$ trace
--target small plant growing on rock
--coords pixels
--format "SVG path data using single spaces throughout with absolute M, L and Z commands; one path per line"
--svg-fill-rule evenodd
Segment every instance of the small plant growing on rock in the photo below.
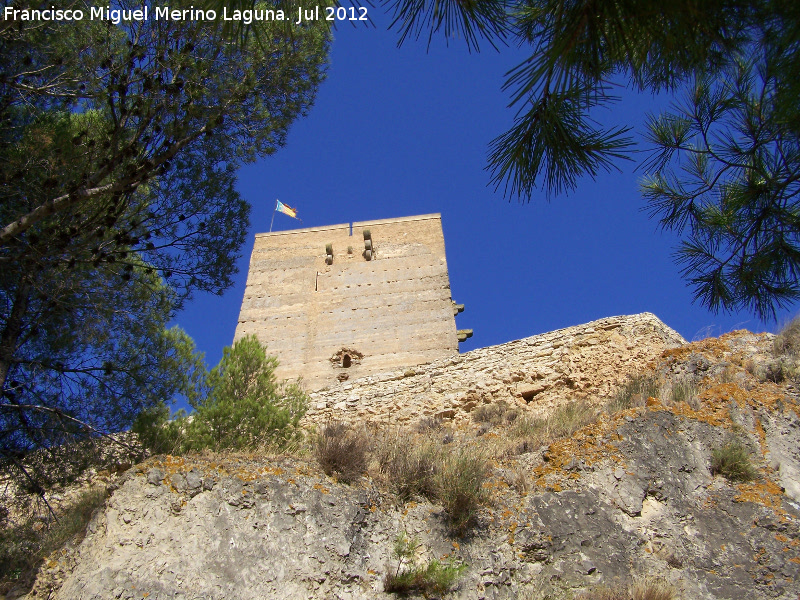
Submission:
M 434 477 L 437 500 L 444 506 L 450 526 L 460 535 L 470 525 L 486 495 L 483 485 L 488 476 L 488 464 L 483 454 L 473 447 L 463 447 L 441 454 Z
M 674 589 L 670 584 L 658 579 L 648 579 L 648 580 L 637 582 L 629 586 L 618 586 L 612 587 L 602 586 L 596 587 L 577 596 L 575 600 L 673 600 L 677 597 Z
M 800 357 L 800 315 L 788 323 L 775 338 L 773 344 L 773 354 L 777 356 L 784 355 L 796 358 Z
M 685 403 L 695 410 L 700 409 L 700 403 L 698 397 L 698 388 L 694 381 L 688 378 L 684 378 L 676 380 L 669 386 L 670 401 L 674 404 Z
M 750 462 L 750 457 L 749 453 L 744 446 L 737 442 L 731 442 L 722 447 L 712 450 L 711 470 L 714 475 L 719 474 L 731 481 L 742 482 L 750 481 L 756 478 L 757 472 Z
M 544 444 L 548 444 L 557 439 L 570 436 L 576 431 L 589 424 L 598 421 L 598 412 L 585 401 L 569 402 L 559 407 L 546 416 L 527 416 L 517 419 L 511 430 L 512 436 L 523 441 L 521 445 L 517 443 L 517 448 L 522 452 L 535 450 Z
M 401 501 L 405 502 L 416 496 L 422 496 L 432 500 L 436 499 L 436 490 L 434 484 L 434 474 L 437 468 L 442 448 L 431 440 L 415 441 L 412 437 L 405 435 L 400 435 L 386 444 L 382 444 L 379 452 L 378 461 L 380 470 L 386 477 L 391 488 Z
M 510 406 L 509 404 L 503 401 L 499 401 L 494 403 L 484 404 L 476 408 L 472 414 L 473 420 L 480 423 L 485 423 L 493 425 L 502 425 L 508 423 L 512 423 L 518 416 L 518 411 Z
M 637 406 L 644 406 L 648 397 L 658 397 L 660 394 L 660 382 L 656 376 L 652 374 L 641 374 L 632 377 L 619 388 L 607 406 L 609 413 L 613 413 Z
M 462 572 L 466 569 L 466 565 L 457 562 L 453 559 L 444 562 L 434 559 L 424 565 L 416 564 L 415 555 L 420 545 L 416 538 L 409 540 L 404 532 L 396 538 L 393 550 L 393 556 L 397 559 L 398 564 L 396 569 L 387 573 L 384 579 L 384 591 L 390 593 L 406 594 L 414 592 L 427 596 L 431 593 L 441 595 L 447 593 L 453 586 Z
M 333 422 L 326 425 L 320 435 L 318 435 L 314 443 L 314 454 L 323 471 L 328 475 L 335 476 L 342 482 L 350 483 L 356 480 L 366 471 L 368 464 L 369 438 L 363 429 L 355 429 L 342 422 Z

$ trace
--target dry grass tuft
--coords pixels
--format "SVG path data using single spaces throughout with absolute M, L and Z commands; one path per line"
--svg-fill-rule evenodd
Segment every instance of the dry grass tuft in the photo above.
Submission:
M 773 353 L 777 356 L 784 355 L 796 358 L 800 357 L 800 316 L 797 316 L 784 327 L 774 340 L 773 345 Z
M 745 482 L 753 480 L 757 477 L 757 471 L 750 461 L 750 454 L 744 446 L 737 442 L 731 442 L 722 447 L 712 450 L 711 470 L 713 475 L 719 474 L 731 481 L 740 482 Z
M 511 429 L 510 436 L 518 441 L 517 445 L 521 453 L 527 451 L 533 451 L 560 438 L 571 436 L 574 432 L 591 423 L 596 422 L 599 417 L 598 411 L 585 401 L 577 401 L 560 406 L 548 415 L 539 417 L 524 416 L 516 420 Z
M 484 486 L 489 472 L 489 465 L 483 453 L 472 445 L 463 447 L 440 453 L 434 477 L 436 498 L 445 508 L 449 524 L 456 533 L 461 534 L 471 525 L 481 504 L 487 498 Z
M 336 476 L 341 482 L 350 483 L 358 479 L 367 469 L 370 444 L 369 438 L 363 428 L 354 428 L 344 423 L 338 422 L 332 422 L 325 426 L 314 442 L 314 454 L 320 466 L 327 475 Z
M 476 408 L 472 413 L 472 417 L 474 421 L 498 426 L 505 425 L 512 423 L 516 420 L 519 415 L 518 411 L 503 400 L 496 402 L 482 405 Z
M 602 586 L 597 587 L 577 595 L 576 600 L 675 600 L 676 596 L 676 592 L 670 584 L 658 579 L 650 579 L 637 582 L 627 587 L 621 586 L 612 587 Z
M 399 435 L 393 439 L 381 445 L 377 458 L 380 471 L 386 478 L 391 488 L 401 501 L 407 501 L 416 496 L 420 496 L 432 499 L 436 497 L 434 481 L 434 476 L 441 449 L 435 442 L 427 439 L 420 441 L 408 435 Z
M 641 374 L 632 377 L 619 388 L 607 406 L 607 410 L 611 414 L 634 407 L 640 406 L 644 406 L 648 397 L 659 397 L 661 384 L 657 377 L 653 374 Z
M 679 404 L 684 402 L 690 406 L 693 410 L 699 410 L 701 406 L 699 399 L 699 390 L 697 384 L 690 378 L 683 378 L 672 382 L 669 387 L 669 399 L 672 404 Z
M 440 441 L 403 434 L 383 443 L 378 451 L 377 461 L 380 472 L 384 475 L 389 486 L 401 501 L 405 502 L 416 497 L 423 497 L 444 507 L 448 523 L 456 533 L 462 533 L 472 523 L 481 503 L 485 501 L 486 495 L 483 485 L 489 474 L 489 466 L 484 452 L 473 445 L 445 445 Z

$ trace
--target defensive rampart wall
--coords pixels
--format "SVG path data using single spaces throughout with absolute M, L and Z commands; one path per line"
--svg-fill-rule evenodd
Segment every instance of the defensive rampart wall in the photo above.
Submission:
M 564 403 L 581 400 L 599 404 L 607 400 L 616 388 L 630 376 L 642 372 L 659 358 L 664 350 L 683 345 L 685 340 L 650 312 L 635 315 L 611 317 L 437 360 L 430 364 L 380 373 L 356 380 L 344 382 L 311 394 L 311 406 L 304 420 L 308 424 L 323 424 L 331 420 L 401 424 L 412 424 L 426 417 L 459 420 L 469 418 L 470 411 L 483 404 L 504 401 L 536 413 L 544 413 Z

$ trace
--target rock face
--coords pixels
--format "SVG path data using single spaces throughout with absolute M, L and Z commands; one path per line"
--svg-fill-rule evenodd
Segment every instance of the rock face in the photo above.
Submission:
M 762 381 L 751 374 L 765 355 L 771 338 L 741 332 L 660 352 L 651 366 L 667 381 L 694 381 L 700 391 L 693 401 L 668 400 L 669 391 L 641 401 L 643 405 L 609 415 L 534 452 L 496 458 L 489 482 L 490 497 L 469 533 L 457 538 L 447 528 L 442 508 L 421 500 L 403 504 L 383 489 L 380 480 L 365 477 L 350 486 L 333 481 L 308 462 L 298 458 L 153 459 L 127 472 L 103 513 L 97 513 L 61 587 L 53 597 L 65 600 L 124 599 L 364 599 L 396 597 L 383 591 L 383 576 L 398 567 L 391 550 L 399 534 L 418 539 L 418 561 L 452 557 L 468 566 L 455 588 L 446 596 L 459 599 L 568 598 L 576 591 L 635 578 L 658 577 L 669 582 L 683 599 L 796 600 L 800 592 L 800 504 L 794 487 L 800 462 L 800 407 L 793 384 Z M 710 471 L 712 451 L 735 439 L 748 448 L 759 476 L 751 482 L 734 483 Z M 474 436 L 465 422 L 452 430 L 465 437 Z M 555 378 L 560 389 L 590 391 Z M 591 344 L 572 344 L 567 349 L 596 352 Z M 500 390 L 508 394 L 520 382 L 508 381 Z M 487 433 L 472 442 L 490 444 Z M 57 555 L 48 568 L 60 569 Z
M 612 317 L 454 356 L 416 367 L 380 374 L 338 384 L 311 394 L 311 407 L 306 417 L 307 423 L 323 423 L 331 419 L 390 423 L 395 424 L 416 421 L 421 416 L 437 416 L 459 419 L 468 418 L 468 413 L 478 405 L 502 400 L 525 404 L 533 411 L 543 411 L 566 401 L 589 398 L 604 398 L 631 374 L 642 370 L 665 350 L 685 344 L 685 340 L 650 312 L 635 315 Z

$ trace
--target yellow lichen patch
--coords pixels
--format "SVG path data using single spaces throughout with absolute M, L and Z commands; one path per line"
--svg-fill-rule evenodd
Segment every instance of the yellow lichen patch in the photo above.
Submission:
M 728 395 L 729 387 L 742 393 L 741 389 L 731 384 L 722 384 L 709 389 L 699 395 L 702 403 L 698 410 L 691 408 L 687 403 L 683 402 L 669 406 L 653 406 L 650 410 L 666 410 L 678 416 L 703 422 L 716 427 L 732 427 L 733 423 L 730 416 Z
M 618 462 L 622 460 L 617 448 L 608 443 L 607 439 L 618 440 L 622 438 L 615 432 L 609 433 L 629 412 L 636 413 L 636 408 L 631 411 L 624 411 L 611 418 L 603 418 L 580 429 L 570 437 L 554 441 L 548 447 L 547 462 L 534 468 L 533 472 L 535 484 L 540 487 L 547 487 L 560 492 L 562 488 L 559 482 L 548 484 L 547 476 L 560 476 L 576 482 L 580 474 L 565 471 L 565 467 L 569 466 L 575 457 L 580 457 L 583 464 L 589 466 L 604 460 L 613 460 Z
M 746 332 L 743 331 L 735 331 L 716 338 L 708 338 L 676 348 L 666 350 L 661 355 L 663 359 L 677 362 L 685 360 L 692 354 L 704 354 L 712 357 L 716 359 L 721 359 L 731 352 L 730 347 L 726 341 Z
M 726 405 L 734 399 L 740 408 L 745 408 L 747 401 L 747 392 L 736 384 L 730 383 L 720 383 L 710 387 L 701 392 L 699 396 L 702 401 L 715 404 L 722 403 Z
M 762 455 L 766 455 L 769 451 L 766 438 L 766 433 L 764 429 L 760 419 L 756 417 L 754 427 L 757 435 L 759 439 Z
M 785 543 L 789 541 L 789 538 L 781 534 L 777 533 L 776 532 L 775 537 L 778 541 L 783 542 Z
M 185 461 L 183 457 L 177 457 L 170 455 L 166 455 L 164 458 L 164 467 L 170 467 L 177 468 L 185 466 Z
M 284 474 L 284 469 L 280 467 L 275 467 L 268 465 L 261 468 L 260 472 L 265 475 L 275 475 L 279 476 Z
M 321 484 L 317 483 L 312 486 L 312 488 L 317 490 L 321 492 L 323 494 L 329 494 L 330 490 Z
M 781 507 L 782 499 L 782 488 L 769 479 L 761 481 L 746 483 L 741 483 L 736 486 L 739 492 L 733 499 L 738 502 L 751 502 L 761 504 L 772 509 L 777 513 L 782 514 L 784 512 Z
M 789 562 L 800 564 L 800 558 L 796 557 L 788 558 Z

